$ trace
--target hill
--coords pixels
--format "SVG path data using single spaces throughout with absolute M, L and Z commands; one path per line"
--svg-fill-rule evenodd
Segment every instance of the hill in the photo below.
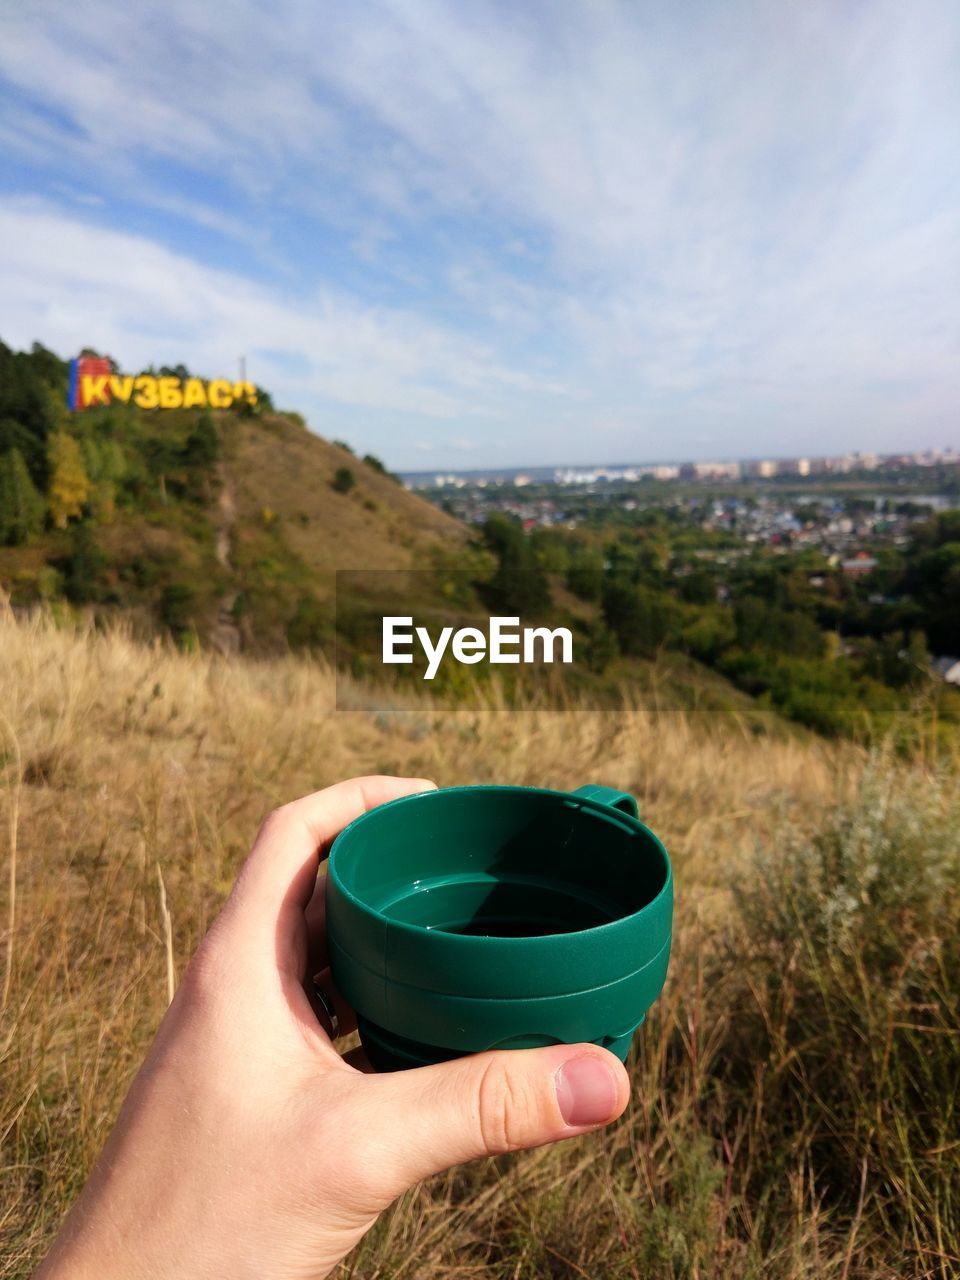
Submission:
M 357 458 L 347 444 L 327 441 L 309 431 L 297 413 L 277 413 L 261 388 L 256 408 L 142 410 L 127 402 L 66 412 L 67 364 L 38 344 L 19 354 L 0 344 L 0 587 L 19 611 L 42 604 L 82 612 L 101 623 L 121 618 L 141 637 L 168 633 L 185 649 L 201 645 L 264 656 L 292 649 L 333 656 L 356 672 L 380 670 L 379 612 L 412 612 L 438 626 L 482 621 L 487 612 L 514 614 L 547 609 L 552 624 L 577 628 L 588 659 L 567 681 L 573 691 L 615 705 L 622 685 L 657 706 L 708 707 L 766 728 L 774 717 L 688 655 L 621 656 L 590 605 L 569 592 L 516 523 L 492 519 L 483 530 L 472 529 L 406 489 L 374 457 Z M 456 697 L 466 692 L 456 670 L 447 666 L 434 685 Z M 368 571 L 340 592 L 338 616 L 334 596 L 335 570 Z M 392 669 L 420 684 L 420 667 Z M 187 380 L 185 368 L 158 371 Z M 383 571 L 419 571 L 384 580 Z M 490 672 L 473 668 L 470 686 Z
M 375 770 L 433 777 L 443 785 L 485 782 L 574 787 L 591 780 L 631 791 L 672 855 L 677 885 L 675 940 L 668 981 L 631 1054 L 632 1102 L 622 1121 L 605 1133 L 440 1176 L 405 1196 L 336 1275 L 421 1280 L 534 1277 L 669 1280 L 713 1276 L 733 1280 L 886 1279 L 953 1275 L 960 1224 L 960 1149 L 955 1138 L 959 1072 L 960 924 L 957 776 L 867 755 L 848 743 L 754 734 L 736 720 L 623 704 L 615 716 L 574 706 L 560 713 L 507 708 L 494 697 L 464 713 L 356 683 L 347 710 L 334 711 L 334 675 L 325 663 L 294 656 L 256 661 L 133 642 L 127 630 L 55 626 L 49 619 L 17 620 L 0 606 L 0 913 L 4 971 L 0 1094 L 0 1271 L 26 1280 L 93 1160 L 187 960 L 218 909 L 266 810 L 343 777 Z
M 0 584 L 17 606 L 66 599 L 71 605 L 93 607 L 101 617 L 124 611 L 142 633 L 165 628 L 186 644 L 193 636 L 224 648 L 273 653 L 284 646 L 329 648 L 333 638 L 333 571 L 345 568 L 407 569 L 440 563 L 468 544 L 467 528 L 402 487 L 375 458 L 357 459 L 346 445 L 331 444 L 308 430 L 299 415 L 278 413 L 261 390 L 258 408 L 147 411 L 122 403 L 71 414 L 66 411 L 67 364 L 37 344 L 30 353 L 14 353 L 0 343 Z

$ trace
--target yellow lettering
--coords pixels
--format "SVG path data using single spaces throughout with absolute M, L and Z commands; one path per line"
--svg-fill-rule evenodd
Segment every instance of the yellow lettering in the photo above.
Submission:
M 93 376 L 85 373 L 81 378 L 81 389 L 80 402 L 84 407 L 95 404 L 101 404 L 105 405 L 109 403 L 109 398 L 107 393 L 108 375 Z
M 207 403 L 206 391 L 200 379 L 196 378 L 189 378 L 186 382 L 183 392 L 183 408 L 205 407 Z
M 257 401 L 256 388 L 249 382 L 237 382 L 233 388 L 233 394 L 234 400 L 246 400 L 250 406 L 255 406 Z
M 179 378 L 173 377 L 161 377 L 158 382 L 160 407 L 164 409 L 175 409 L 182 407 L 183 399 Z
M 135 381 L 136 392 L 134 396 L 134 402 L 140 409 L 154 409 L 159 407 L 159 395 L 157 379 L 151 375 L 140 375 Z
M 130 376 L 125 376 L 111 375 L 109 382 L 110 390 L 112 398 L 123 403 L 129 402 L 133 388 L 133 378 Z
M 210 407 L 223 409 L 229 408 L 232 402 L 233 394 L 230 383 L 225 380 L 214 380 L 209 383 L 208 390 Z

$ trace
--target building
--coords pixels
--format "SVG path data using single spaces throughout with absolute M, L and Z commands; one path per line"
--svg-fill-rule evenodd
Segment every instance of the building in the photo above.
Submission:
M 741 466 L 739 462 L 697 462 L 693 464 L 693 476 L 698 480 L 739 480 L 741 475 Z
M 811 461 L 807 458 L 796 458 L 781 461 L 778 465 L 778 469 L 777 474 L 790 475 L 795 475 L 801 477 L 808 477 L 811 473 Z
M 678 478 L 681 470 L 678 466 L 666 464 L 659 464 L 652 467 L 642 469 L 642 474 L 651 474 L 656 480 L 663 481 L 674 480 Z
M 877 566 L 877 561 L 866 553 L 861 551 L 851 558 L 842 561 L 841 566 L 843 573 L 852 577 L 865 576 L 875 570 Z

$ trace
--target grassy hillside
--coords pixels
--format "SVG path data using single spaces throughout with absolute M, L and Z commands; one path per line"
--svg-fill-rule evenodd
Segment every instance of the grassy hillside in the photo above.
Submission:
M 136 643 L 125 634 L 57 629 L 41 619 L 19 622 L 0 614 L 0 849 L 9 870 L 1 894 L 5 972 L 0 1050 L 0 1272 L 25 1278 L 83 1179 L 167 1001 L 169 960 L 178 976 L 224 897 L 264 812 L 285 800 L 354 773 L 377 771 L 433 776 L 442 784 L 491 781 L 573 787 L 590 779 L 631 790 L 673 856 L 678 886 L 675 948 L 668 983 L 631 1056 L 633 1098 L 627 1114 L 609 1133 L 443 1175 L 406 1196 L 339 1272 L 365 1280 L 589 1278 L 611 1280 L 949 1277 L 957 1274 L 960 1231 L 960 1152 L 955 1100 L 960 1092 L 960 790 L 956 776 L 866 755 L 849 745 L 758 734 L 739 721 L 625 705 L 618 714 L 505 709 L 496 698 L 457 713 L 356 684 L 338 713 L 328 667 L 293 657 L 257 662 Z
M 63 600 L 105 616 L 124 611 L 143 634 L 166 629 L 187 643 L 192 634 L 221 648 L 276 652 L 288 644 L 328 648 L 332 645 L 334 570 L 349 567 L 409 568 L 454 555 L 468 541 L 465 527 L 403 488 L 385 472 L 308 431 L 297 416 L 266 412 L 255 417 L 229 412 L 206 413 L 177 411 L 153 415 L 120 406 L 74 416 L 68 430 L 86 454 L 98 457 L 112 447 L 120 451 L 119 475 L 109 482 L 109 500 L 101 501 L 90 487 L 81 514 L 58 529 L 51 520 L 18 545 L 0 546 L 0 583 L 16 605 Z M 349 488 L 338 486 L 337 475 L 349 475 Z
M 235 596 L 232 611 L 248 647 L 274 650 L 288 638 L 297 648 L 306 645 L 332 651 L 334 572 L 339 569 L 408 569 L 432 566 L 466 547 L 469 535 L 466 527 L 408 491 L 386 473 L 306 430 L 294 416 L 267 415 L 256 419 L 238 418 L 223 424 L 223 448 L 216 522 L 229 568 L 229 591 Z M 335 478 L 346 471 L 354 478 L 352 488 L 339 492 Z

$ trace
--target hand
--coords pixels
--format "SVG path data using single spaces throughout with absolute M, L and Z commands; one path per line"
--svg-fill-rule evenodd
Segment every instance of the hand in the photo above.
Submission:
M 226 904 L 193 958 L 84 1190 L 35 1280 L 147 1280 L 213 1278 L 288 1280 L 325 1277 L 399 1194 L 420 1180 L 457 1163 L 575 1136 L 616 1118 L 626 1106 L 629 1085 L 623 1066 L 607 1051 L 587 1045 L 483 1053 L 424 1068 L 385 1075 L 367 1074 L 340 1056 L 316 1018 L 303 983 L 326 964 L 319 860 L 345 823 L 377 804 L 434 786 L 425 780 L 372 777 L 347 781 L 290 804 L 268 816 Z M 352 1016 L 339 1002 L 342 1024 Z

